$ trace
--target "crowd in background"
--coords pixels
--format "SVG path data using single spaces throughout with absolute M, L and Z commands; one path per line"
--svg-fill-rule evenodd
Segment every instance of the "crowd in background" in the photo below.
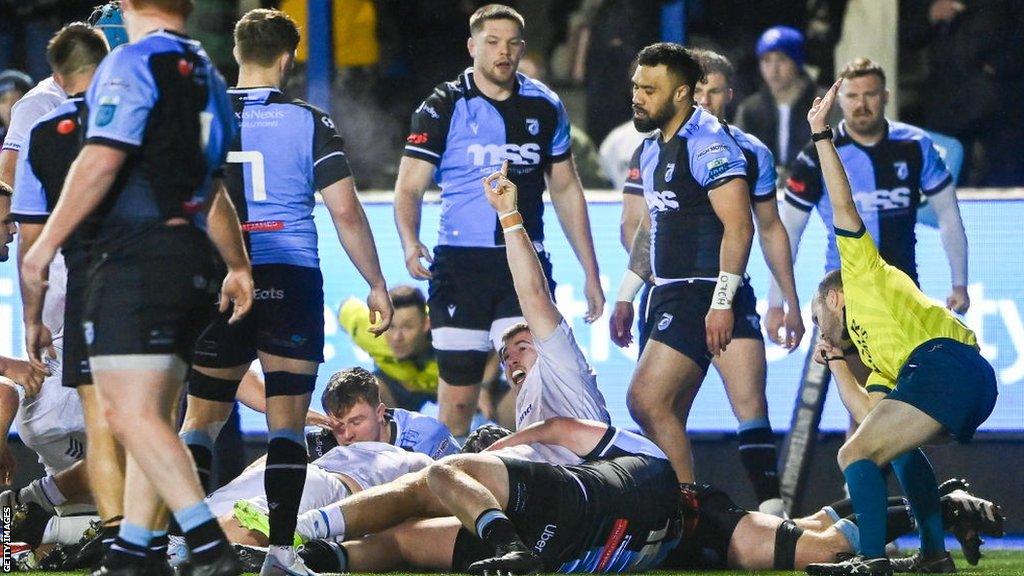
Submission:
M 770 146 L 779 162 L 780 175 L 807 140 L 805 114 L 814 96 L 831 83 L 838 66 L 857 56 L 867 56 L 882 64 L 889 76 L 890 116 L 957 139 L 965 151 L 960 186 L 1024 186 L 1024 110 L 1013 102 L 1024 90 L 1024 14 L 1009 0 L 759 0 L 755 6 L 744 0 L 518 0 L 510 3 L 527 16 L 528 53 L 523 71 L 545 81 L 559 92 L 573 119 L 574 149 L 586 188 L 620 187 L 628 158 L 640 137 L 631 128 L 629 71 L 638 48 L 668 36 L 725 53 L 736 65 L 735 97 L 726 117 Z M 391 188 L 412 110 L 432 87 L 457 75 L 470 62 L 466 49 L 467 18 L 484 0 L 333 0 L 332 34 L 335 73 L 332 105 L 362 188 Z M 95 0 L 0 0 L 0 70 L 8 69 L 0 77 L 0 137 L 14 101 L 32 83 L 50 74 L 44 56 L 46 40 L 65 22 L 85 18 Z M 278 7 L 305 25 L 307 0 L 197 0 L 189 32 L 202 41 L 230 82 L 236 73 L 229 33 L 240 13 L 260 5 Z M 670 4 L 682 5 L 681 30 L 668 30 L 663 15 Z M 289 92 L 298 97 L 305 95 L 302 67 L 292 78 Z M 309 54 L 304 44 L 298 49 L 300 62 Z

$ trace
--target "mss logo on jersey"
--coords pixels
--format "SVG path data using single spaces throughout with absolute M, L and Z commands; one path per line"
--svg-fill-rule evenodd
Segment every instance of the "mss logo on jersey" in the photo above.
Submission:
M 911 190 L 905 187 L 901 187 L 890 190 L 879 190 L 859 192 L 854 194 L 854 199 L 859 211 L 873 211 L 877 212 L 882 211 L 905 209 L 909 208 L 911 204 Z
M 649 205 L 656 211 L 679 210 L 679 204 L 676 193 L 670 190 L 659 191 L 655 190 L 647 197 Z
M 515 165 L 539 165 L 541 161 L 541 146 L 536 143 L 530 143 L 520 144 L 508 143 L 506 144 L 473 144 L 467 147 L 467 154 L 475 166 L 490 166 L 500 164 L 506 160 Z

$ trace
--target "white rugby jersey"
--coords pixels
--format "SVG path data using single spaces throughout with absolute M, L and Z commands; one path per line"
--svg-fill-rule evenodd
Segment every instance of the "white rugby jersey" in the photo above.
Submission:
M 30 130 L 38 119 L 55 108 L 67 99 L 67 95 L 51 76 L 41 81 L 12 106 L 11 117 L 11 122 L 4 140 L 2 148 L 19 152 Z
M 387 483 L 407 473 L 418 471 L 430 465 L 434 461 L 428 456 L 418 452 L 408 451 L 390 444 L 381 442 L 358 442 L 345 446 L 339 446 L 332 449 L 311 464 L 329 472 L 344 475 L 352 479 L 363 489 Z

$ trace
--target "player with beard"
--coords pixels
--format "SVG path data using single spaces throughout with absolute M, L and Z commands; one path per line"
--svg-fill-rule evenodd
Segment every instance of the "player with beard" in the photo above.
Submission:
M 521 214 L 552 290 L 550 260 L 544 249 L 543 192 L 547 188 L 559 220 L 583 268 L 588 322 L 601 315 L 604 303 L 585 199 L 571 154 L 568 115 L 558 96 L 543 84 L 516 71 L 525 50 L 524 21 L 519 13 L 505 5 L 491 4 L 478 9 L 470 18 L 470 36 L 467 45 L 474 62 L 457 79 L 438 85 L 414 113 L 395 188 L 395 218 L 404 249 L 407 269 L 415 279 L 429 279 L 429 312 L 440 375 L 438 394 L 440 417 L 458 438 L 466 434 L 475 410 L 487 360 L 505 329 L 523 319 L 508 269 L 500 264 L 504 239 L 500 224 L 480 191 L 479 180 L 497 170 L 505 160 L 510 161 L 510 177 L 521 189 Z M 419 237 L 423 194 L 434 180 L 441 188 L 441 218 L 438 241 L 432 256 Z M 429 270 L 422 264 L 422 258 L 432 263 Z
M 692 455 L 685 428 L 690 407 L 713 357 L 721 356 L 733 338 L 761 339 L 753 289 L 743 280 L 753 234 L 746 160 L 742 150 L 716 117 L 693 103 L 696 84 L 704 79 L 704 71 L 693 53 L 678 44 L 658 43 L 641 50 L 632 80 L 634 120 L 638 131 L 658 130 L 637 149 L 629 184 L 642 188 L 648 211 L 636 233 L 613 319 L 613 326 L 629 327 L 633 318 L 632 299 L 647 278 L 656 284 L 649 298 L 644 338 L 648 338 L 630 384 L 627 401 L 631 415 L 668 456 L 679 480 L 683 502 L 690 520 L 697 519 Z

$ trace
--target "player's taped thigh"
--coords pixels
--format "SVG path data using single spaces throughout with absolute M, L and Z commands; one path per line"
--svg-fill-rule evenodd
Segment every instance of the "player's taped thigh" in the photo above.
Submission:
M 193 368 L 190 372 L 188 378 L 188 394 L 205 400 L 228 403 L 233 403 L 241 380 L 219 378 L 205 374 Z
M 456 351 L 450 350 L 436 350 L 435 354 L 437 358 L 440 378 L 447 384 L 453 386 L 467 386 L 480 384 L 483 378 L 489 352 L 485 351 L 469 350 Z
M 301 374 L 279 371 L 265 373 L 266 397 L 281 396 L 300 396 L 306 394 L 311 394 L 315 387 L 317 376 L 316 374 Z
M 794 570 L 797 543 L 804 531 L 791 520 L 785 520 L 776 528 L 773 568 L 777 570 Z

